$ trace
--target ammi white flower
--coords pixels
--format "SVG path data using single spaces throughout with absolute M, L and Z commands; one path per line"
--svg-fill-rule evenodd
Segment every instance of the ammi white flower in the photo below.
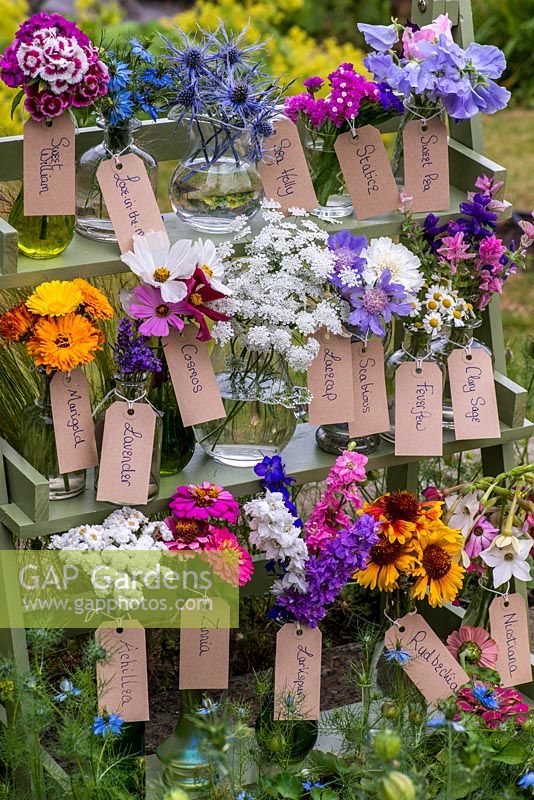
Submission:
M 370 241 L 367 248 L 363 249 L 360 256 L 366 260 L 362 275 L 366 283 L 372 284 L 381 276 L 385 269 L 391 270 L 391 282 L 402 285 L 409 293 L 417 293 L 422 286 L 424 280 L 420 268 L 421 264 L 419 258 L 410 252 L 404 245 L 395 243 L 388 237 L 379 237 Z
M 134 249 L 123 254 L 120 259 L 145 283 L 160 288 L 162 297 L 165 302 L 179 302 L 187 296 L 187 287 L 185 281 L 193 275 L 197 262 L 196 253 L 190 240 L 179 240 L 171 246 L 166 233 L 152 231 L 143 236 L 134 236 L 133 243 Z
M 529 565 L 526 560 L 532 546 L 531 538 L 517 541 L 517 549 L 511 544 L 501 548 L 495 547 L 491 547 L 481 552 L 480 556 L 485 563 L 493 569 L 493 582 L 495 589 L 507 583 L 514 577 L 521 581 L 528 582 L 531 578 Z
M 204 241 L 198 240 L 195 244 L 195 248 L 198 267 L 203 273 L 214 290 L 227 295 L 231 294 L 231 290 L 223 284 L 222 280 L 224 276 L 224 267 L 219 257 L 218 252 L 213 242 L 209 239 Z

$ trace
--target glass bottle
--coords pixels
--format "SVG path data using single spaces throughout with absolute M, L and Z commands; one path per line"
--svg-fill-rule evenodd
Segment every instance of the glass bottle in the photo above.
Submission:
M 75 227 L 75 217 L 71 215 L 59 215 L 25 216 L 24 211 L 24 187 L 22 183 L 17 197 L 13 205 L 8 218 L 8 222 L 18 233 L 18 250 L 29 258 L 38 259 L 47 259 L 59 255 L 66 249 L 73 239 Z
M 337 130 L 330 135 L 322 133 L 312 128 L 307 128 L 304 141 L 304 151 L 312 182 L 320 205 L 310 213 L 324 219 L 336 219 L 351 216 L 353 209 L 352 202 L 347 191 L 343 175 L 334 148 L 335 140 L 339 134 Z
M 147 395 L 148 391 L 148 376 L 144 373 L 135 373 L 131 375 L 125 374 L 115 374 L 115 386 L 104 398 L 94 412 L 95 420 L 95 433 L 98 455 L 100 460 L 102 450 L 105 416 L 107 410 L 115 401 L 129 401 L 133 403 L 149 403 Z M 160 481 L 160 471 L 163 424 L 161 411 L 154 409 L 156 413 L 156 421 L 151 463 L 150 478 L 148 496 L 148 502 L 158 496 Z M 99 470 L 95 467 L 94 481 L 95 491 L 97 491 Z
M 160 474 L 166 476 L 177 474 L 188 464 L 192 457 L 195 449 L 195 435 L 192 427 L 185 427 L 177 404 L 174 389 L 168 371 L 164 368 L 161 372 L 152 374 L 151 385 L 149 395 L 150 402 L 163 412 L 162 425 L 162 442 Z M 163 365 L 165 363 L 162 352 L 160 356 Z
M 224 123 L 216 119 L 196 119 L 189 130 L 190 141 L 188 154 L 179 162 L 170 179 L 169 194 L 172 207 L 179 218 L 196 229 L 208 233 L 227 233 L 232 231 L 236 218 L 243 217 L 250 220 L 259 209 L 263 193 L 262 183 L 255 165 L 248 154 L 250 148 L 248 132 Z
M 404 153 L 403 134 L 407 122 L 414 120 L 420 120 L 424 126 L 425 121 L 438 117 L 445 123 L 447 115 L 441 102 L 432 102 L 419 97 L 412 96 L 406 101 L 404 101 L 405 111 L 400 121 L 396 136 L 391 162 L 392 170 L 398 182 L 402 185 L 404 181 Z
M 282 763 L 302 761 L 314 747 L 317 741 L 319 724 L 317 720 L 289 719 L 274 719 L 273 715 L 274 703 L 274 687 L 271 688 L 261 696 L 259 713 L 255 725 L 255 732 L 256 740 L 263 756 L 269 761 Z
M 143 162 L 155 194 L 157 193 L 157 175 L 158 167 L 155 159 L 135 143 L 134 138 L 141 125 L 140 120 L 130 119 L 118 125 L 112 125 L 102 118 L 98 118 L 97 125 L 103 130 L 103 138 L 102 142 L 83 153 L 78 160 L 76 170 L 76 231 L 85 237 L 100 241 L 117 242 L 116 237 L 100 188 L 96 175 L 98 168 L 102 162 L 116 156 L 131 154 L 138 156 Z
M 64 500 L 78 495 L 84 491 L 86 483 L 86 471 L 84 470 L 63 474 L 59 472 L 50 393 L 50 385 L 53 375 L 47 375 L 44 369 L 37 370 L 41 380 L 39 396 L 22 413 L 20 423 L 21 452 L 24 458 L 40 473 L 49 480 L 49 500 Z
M 206 734 L 203 729 L 195 725 L 194 716 L 202 706 L 203 690 L 181 690 L 181 707 L 178 721 L 172 734 L 159 744 L 156 751 L 157 756 L 164 765 L 163 782 L 167 788 L 180 788 L 195 793 L 206 789 L 210 784 L 211 764 L 206 752 Z
M 436 349 L 432 334 L 412 325 L 405 325 L 403 342 L 401 347 L 389 356 L 386 362 L 385 374 L 391 427 L 389 432 L 382 433 L 381 437 L 387 442 L 394 443 L 395 439 L 395 377 L 396 371 L 401 364 L 408 362 L 412 362 L 416 359 L 421 359 L 428 362 L 437 364 L 442 373 L 444 384 L 446 375 L 446 366 L 442 353 Z
M 446 360 L 455 349 L 461 348 L 480 349 L 487 353 L 493 359 L 493 355 L 491 349 L 482 342 L 474 337 L 474 333 L 482 324 L 482 320 L 474 320 L 467 323 L 462 327 L 450 329 L 448 338 L 441 343 L 440 351 Z M 448 378 L 444 385 L 443 412 L 442 416 L 443 420 L 443 427 L 447 429 L 454 430 L 454 420 L 450 388 Z

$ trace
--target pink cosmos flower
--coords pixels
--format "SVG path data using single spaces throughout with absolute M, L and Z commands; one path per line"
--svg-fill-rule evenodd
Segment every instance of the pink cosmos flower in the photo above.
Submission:
M 475 258 L 477 254 L 468 252 L 469 248 L 469 244 L 464 242 L 464 237 L 465 233 L 460 231 L 453 236 L 446 236 L 442 238 L 442 243 L 437 252 L 446 260 L 450 263 L 452 273 L 456 272 L 460 261 Z
M 247 550 L 240 545 L 235 535 L 226 528 L 216 529 L 212 528 L 210 537 L 203 555 L 211 565 L 215 573 L 232 585 L 238 585 L 242 586 L 249 582 L 254 572 L 253 560 Z
M 488 548 L 499 532 L 485 516 L 481 516 L 474 524 L 470 531 L 464 546 L 464 551 L 471 560 L 478 557 L 482 551 Z
M 409 28 L 405 28 L 402 38 L 404 57 L 411 58 L 420 59 L 424 58 L 424 52 L 417 46 L 421 42 L 434 42 L 438 40 L 440 35 L 444 35 L 448 41 L 452 42 L 453 40 L 451 31 L 452 27 L 452 23 L 447 14 L 441 14 L 431 23 L 415 31 Z
M 239 506 L 231 494 L 221 487 L 206 481 L 198 485 L 191 484 L 178 487 L 169 503 L 169 508 L 177 518 L 195 519 L 207 522 L 212 519 L 218 519 L 225 520 L 231 523 L 235 523 L 239 515 Z
M 477 260 L 477 264 L 488 267 L 493 267 L 498 265 L 501 257 L 506 252 L 506 248 L 501 240 L 494 235 L 484 238 L 479 245 L 479 251 Z
M 460 690 L 455 704 L 459 710 L 479 716 L 486 724 L 488 728 L 496 729 L 509 720 L 513 720 L 516 724 L 520 725 L 524 723 L 529 709 L 528 705 L 522 701 L 521 695 L 515 689 L 492 686 L 478 682 L 472 687 L 465 687 Z
M 471 626 L 462 626 L 458 630 L 451 633 L 447 639 L 447 648 L 457 661 L 462 663 L 463 659 L 469 664 L 490 668 L 492 668 L 496 665 L 498 657 L 498 645 L 483 628 Z
M 210 531 L 205 523 L 195 519 L 176 519 L 173 517 L 167 517 L 164 521 L 173 534 L 173 540 L 164 542 L 169 550 L 201 550 L 207 543 L 210 537 Z
M 169 336 L 170 326 L 182 332 L 184 326 L 184 322 L 180 315 L 184 310 L 182 302 L 167 302 L 163 300 L 160 288 L 148 285 L 137 285 L 129 295 L 125 305 L 126 312 L 135 319 L 144 320 L 139 327 L 139 331 L 142 335 L 164 337 Z

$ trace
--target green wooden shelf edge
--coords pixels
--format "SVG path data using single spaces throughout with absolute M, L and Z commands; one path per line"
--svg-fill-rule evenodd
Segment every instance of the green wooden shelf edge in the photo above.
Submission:
M 12 502 L 13 490 L 9 494 L 11 502 L 0 506 L 0 520 L 16 537 L 31 538 L 58 533 L 81 524 L 98 524 L 116 507 L 110 504 L 97 502 L 92 487 L 92 475 L 88 474 L 88 489 L 81 495 L 73 499 L 49 503 L 49 520 L 33 521 L 16 502 Z M 165 510 L 176 486 L 208 480 L 222 485 L 238 497 L 259 492 L 259 483 L 252 469 L 229 467 L 218 463 L 205 455 L 198 446 L 192 460 L 182 472 L 174 476 L 161 478 L 160 495 L 141 510 L 149 514 L 159 513 Z M 315 427 L 305 424 L 298 426 L 294 437 L 283 453 L 288 473 L 296 478 L 298 484 L 324 480 L 335 458 L 320 450 L 315 444 Z M 450 455 L 457 452 L 509 443 L 526 438 L 534 433 L 534 423 L 524 419 L 523 425 L 512 428 L 501 421 L 501 435 L 500 439 L 457 441 L 449 430 L 444 433 L 444 455 Z M 382 442 L 378 450 L 369 457 L 368 469 L 383 469 L 419 461 L 419 457 L 395 457 L 393 446 Z

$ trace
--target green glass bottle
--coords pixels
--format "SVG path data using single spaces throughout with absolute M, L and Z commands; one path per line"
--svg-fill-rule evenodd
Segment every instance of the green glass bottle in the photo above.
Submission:
M 18 247 L 21 252 L 28 257 L 36 259 L 47 259 L 58 255 L 64 251 L 73 239 L 75 224 L 75 215 L 24 216 L 24 191 L 22 186 L 9 214 L 8 222 L 18 232 Z
M 205 742 L 206 734 L 203 729 L 195 725 L 194 716 L 203 703 L 203 690 L 181 690 L 181 706 L 179 720 L 172 734 L 160 743 L 156 751 L 158 758 L 165 766 L 163 777 L 163 782 L 166 788 L 171 789 L 178 788 L 187 790 L 191 797 L 205 797 L 205 788 L 210 784 L 210 762 L 205 752 Z

